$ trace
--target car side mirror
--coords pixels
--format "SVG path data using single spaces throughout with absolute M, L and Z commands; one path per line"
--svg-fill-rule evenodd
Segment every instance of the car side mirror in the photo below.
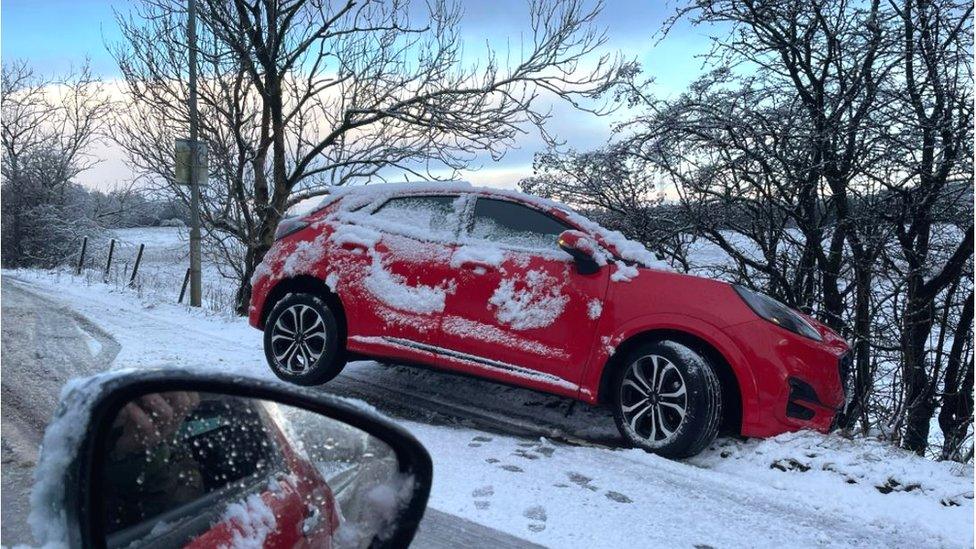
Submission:
M 277 382 L 180 371 L 111 372 L 71 383 L 63 394 L 61 407 L 46 431 L 33 493 L 30 521 L 41 544 L 75 547 L 139 547 L 144 545 L 197 548 L 222 546 L 405 547 L 411 542 L 426 508 L 433 474 L 429 454 L 413 436 L 381 415 L 325 394 Z
M 560 248 L 572 256 L 576 264 L 577 270 L 580 274 L 587 275 L 597 273 L 601 265 L 606 265 L 606 258 L 599 246 L 591 237 L 580 231 L 574 230 L 566 230 L 560 234 L 557 242 Z

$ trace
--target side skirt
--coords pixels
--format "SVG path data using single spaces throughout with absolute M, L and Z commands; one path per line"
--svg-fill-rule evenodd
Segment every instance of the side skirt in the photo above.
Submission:
M 557 387 L 564 390 L 578 390 L 578 386 L 564 379 L 554 375 L 503 362 L 407 339 L 384 336 L 351 336 L 350 339 L 360 343 L 390 347 L 410 350 L 462 362 L 470 366 L 485 370 L 504 373 L 508 375 Z

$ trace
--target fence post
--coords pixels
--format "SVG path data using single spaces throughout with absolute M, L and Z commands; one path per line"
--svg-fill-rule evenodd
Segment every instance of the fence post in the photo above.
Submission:
M 83 265 L 84 259 L 86 254 L 88 239 L 86 235 L 83 239 L 82 245 L 78 262 L 76 272 L 80 276 Z
M 191 269 L 188 268 L 186 271 L 178 300 L 178 303 L 182 303 L 187 287 L 190 277 Z
M 107 282 L 109 275 L 114 253 L 115 244 L 116 242 L 114 238 L 110 240 L 110 244 L 107 262 L 105 269 L 104 278 Z
M 145 246 L 144 244 L 140 244 L 135 261 L 129 282 L 129 286 L 133 285 L 135 281 L 140 264 L 143 254 Z

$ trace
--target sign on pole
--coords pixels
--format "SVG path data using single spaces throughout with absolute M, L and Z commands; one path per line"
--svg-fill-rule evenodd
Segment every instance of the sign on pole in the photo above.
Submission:
M 205 142 L 182 139 L 176 139 L 175 148 L 175 182 L 180 185 L 190 185 L 191 172 L 195 177 L 198 184 L 205 185 L 208 173 L 208 150 Z M 194 149 L 196 158 L 194 163 Z M 191 162 L 193 166 L 191 171 Z

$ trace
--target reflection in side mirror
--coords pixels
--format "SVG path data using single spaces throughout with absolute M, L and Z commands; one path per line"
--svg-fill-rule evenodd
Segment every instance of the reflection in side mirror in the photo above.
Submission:
M 208 547 L 223 546 L 290 547 L 407 547 L 424 515 L 432 478 L 431 456 L 411 434 L 381 415 L 334 396 L 276 382 L 215 373 L 178 370 L 108 371 L 85 379 L 72 380 L 62 393 L 60 407 L 48 426 L 37 466 L 38 475 L 32 489 L 30 522 L 40 545 L 64 547 Z
M 606 265 L 606 260 L 602 252 L 594 240 L 584 233 L 580 231 L 572 230 L 568 230 L 561 233 L 557 241 L 560 248 L 570 254 L 576 262 L 577 270 L 580 274 L 587 275 L 597 273 L 601 265 Z
M 350 548 L 367 547 L 374 538 L 389 537 L 400 509 L 409 503 L 414 480 L 400 474 L 396 454 L 385 442 L 348 424 L 309 411 L 262 400 L 209 392 L 173 391 L 140 395 L 126 402 L 112 420 L 95 470 L 101 474 L 92 484 L 101 506 L 106 547 L 127 547 L 152 541 L 153 546 L 182 547 L 254 546 L 291 547 L 301 546 Z

